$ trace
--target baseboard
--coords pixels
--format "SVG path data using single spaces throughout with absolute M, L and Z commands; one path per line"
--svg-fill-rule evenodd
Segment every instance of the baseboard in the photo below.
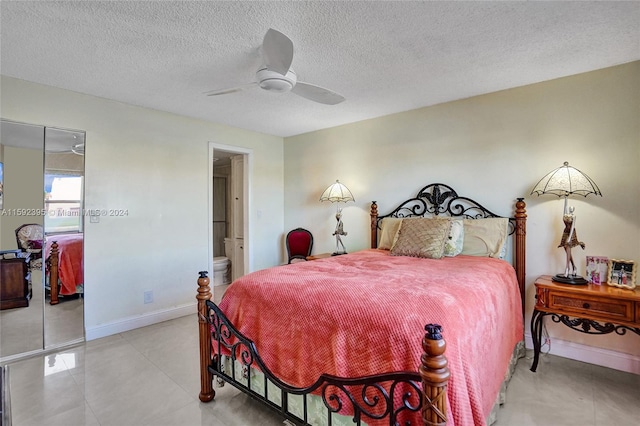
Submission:
M 190 304 L 154 312 L 134 317 L 127 318 L 117 321 L 99 326 L 86 328 L 85 332 L 86 340 L 88 341 L 143 327 L 189 315 L 197 313 L 197 303 Z
M 640 357 L 635 355 L 610 350 L 603 348 L 589 346 L 556 338 L 552 338 L 550 354 L 614 369 L 636 374 L 640 374 Z M 525 333 L 525 343 L 527 349 L 533 349 L 533 344 L 530 333 Z

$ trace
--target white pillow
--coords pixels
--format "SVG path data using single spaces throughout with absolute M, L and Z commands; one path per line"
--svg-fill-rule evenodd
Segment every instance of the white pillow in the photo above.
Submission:
M 452 219 L 451 222 L 452 224 L 447 241 L 445 243 L 444 256 L 449 257 L 453 257 L 458 255 L 462 253 L 464 245 L 464 224 L 463 220 L 459 219 Z
M 483 219 L 464 219 L 464 240 L 463 249 L 461 254 L 477 256 L 485 256 L 499 258 L 504 251 L 505 244 L 508 236 L 508 218 L 485 218 Z
M 403 219 L 399 218 L 388 217 L 382 219 L 381 222 L 380 241 L 379 239 L 378 248 L 381 249 L 390 250 L 393 245 L 396 241 L 398 232 Z

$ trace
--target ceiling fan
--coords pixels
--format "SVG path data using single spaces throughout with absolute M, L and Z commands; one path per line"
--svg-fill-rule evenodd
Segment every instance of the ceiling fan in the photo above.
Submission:
M 333 106 L 344 101 L 344 97 L 328 89 L 315 85 L 299 81 L 291 65 L 293 58 L 293 43 L 287 36 L 276 30 L 270 28 L 266 33 L 263 40 L 262 49 L 264 64 L 256 73 L 256 81 L 254 82 L 231 88 L 206 92 L 204 94 L 208 96 L 215 96 L 233 93 L 257 86 L 265 90 L 277 93 L 291 92 L 312 101 Z
M 71 153 L 83 156 L 85 153 L 85 146 L 84 142 L 82 142 L 69 147 L 52 147 L 54 148 L 49 147 L 44 151 L 47 153 L 52 153 L 56 154 Z
M 84 155 L 85 145 L 85 138 L 84 133 L 70 130 L 59 129 L 48 127 L 46 129 L 45 152 L 50 153 L 71 153 L 79 155 Z

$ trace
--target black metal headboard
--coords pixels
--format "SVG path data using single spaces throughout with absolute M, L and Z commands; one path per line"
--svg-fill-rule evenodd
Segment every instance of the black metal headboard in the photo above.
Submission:
M 449 217 L 456 217 L 476 219 L 482 218 L 503 217 L 492 212 L 477 202 L 467 197 L 460 197 L 454 189 L 447 185 L 439 183 L 434 183 L 424 187 L 418 192 L 416 196 L 403 202 L 390 213 L 382 216 L 377 216 L 377 221 L 376 226 L 380 230 L 380 221 L 387 217 L 412 217 L 435 216 L 443 215 Z M 515 232 L 515 218 L 509 217 L 509 236 Z M 373 204 L 377 203 L 373 200 Z
M 376 248 L 378 244 L 377 238 L 381 220 L 387 217 L 396 217 L 437 216 L 442 215 L 450 217 L 457 217 L 475 219 L 498 217 L 503 217 L 492 212 L 477 202 L 467 197 L 460 197 L 454 189 L 447 185 L 439 183 L 434 183 L 423 187 L 416 196 L 401 203 L 392 212 L 378 217 L 377 204 L 374 200 L 371 206 L 371 248 Z M 526 204 L 523 198 L 517 198 L 515 205 L 515 217 L 508 217 L 509 223 L 509 235 L 513 235 L 515 241 L 513 249 L 513 262 L 516 273 L 524 314 L 525 296 L 526 256 Z

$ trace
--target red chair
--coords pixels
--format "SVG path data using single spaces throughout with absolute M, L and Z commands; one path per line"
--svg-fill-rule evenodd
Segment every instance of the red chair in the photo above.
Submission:
M 313 237 L 310 231 L 302 228 L 296 228 L 288 233 L 286 237 L 286 245 L 288 256 L 288 264 L 292 263 L 293 260 L 306 260 L 307 256 L 311 255 L 313 243 Z

